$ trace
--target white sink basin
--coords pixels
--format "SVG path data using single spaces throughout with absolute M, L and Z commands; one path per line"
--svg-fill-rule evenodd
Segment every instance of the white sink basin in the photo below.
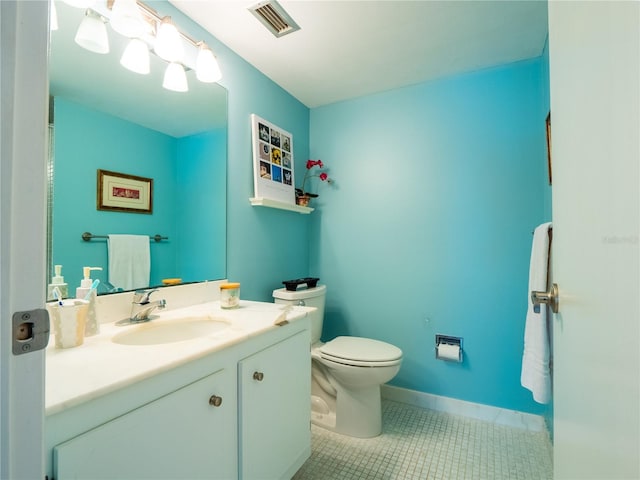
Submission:
M 205 315 L 206 316 L 189 317 L 170 320 L 151 321 L 137 326 L 127 326 L 123 327 L 125 330 L 117 334 L 112 338 L 112 342 L 125 345 L 154 345 L 172 343 L 190 340 L 223 331 L 230 327 L 230 321 L 224 318 Z

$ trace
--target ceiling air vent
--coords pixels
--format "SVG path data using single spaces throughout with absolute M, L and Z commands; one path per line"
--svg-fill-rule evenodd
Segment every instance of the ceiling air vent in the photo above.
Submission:
M 281 6 L 274 0 L 270 0 L 261 2 L 248 8 L 264 26 L 277 37 L 281 37 L 292 32 L 299 30 L 300 28 Z

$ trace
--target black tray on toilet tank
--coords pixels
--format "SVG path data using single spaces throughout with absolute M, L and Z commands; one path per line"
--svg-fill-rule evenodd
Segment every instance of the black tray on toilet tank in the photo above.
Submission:
M 282 282 L 285 286 L 286 290 L 291 291 L 296 291 L 299 285 L 306 284 L 307 288 L 312 288 L 316 287 L 319 278 L 315 277 L 307 277 L 303 278 L 291 280 L 287 280 Z

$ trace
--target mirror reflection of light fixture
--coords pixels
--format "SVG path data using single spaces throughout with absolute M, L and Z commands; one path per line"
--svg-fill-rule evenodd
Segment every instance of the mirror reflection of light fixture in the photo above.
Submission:
M 101 16 L 92 10 L 88 8 L 79 27 L 74 40 L 77 44 L 90 51 L 101 54 L 105 54 L 109 52 L 109 45 L 106 26 Z
M 124 36 L 131 38 L 141 38 L 146 34 L 150 32 L 151 26 L 145 21 L 137 4 L 136 0 L 115 0 L 111 11 L 110 24 L 114 30 Z
M 216 82 L 222 78 L 222 75 L 217 61 L 211 49 L 203 42 L 198 42 L 198 54 L 196 60 L 196 78 L 203 83 L 212 83 Z
M 155 41 L 154 50 L 159 57 L 169 62 L 176 62 L 181 60 L 184 54 L 184 50 L 181 35 L 171 20 L 170 16 L 165 16 L 161 21 L 158 27 Z
M 164 76 L 163 87 L 166 89 L 178 92 L 188 92 L 188 85 L 185 71 L 183 66 L 180 63 L 172 62 L 167 67 Z
M 129 70 L 141 74 L 148 74 L 150 71 L 150 55 L 148 45 L 143 41 L 137 38 L 131 39 L 124 51 L 119 63 Z

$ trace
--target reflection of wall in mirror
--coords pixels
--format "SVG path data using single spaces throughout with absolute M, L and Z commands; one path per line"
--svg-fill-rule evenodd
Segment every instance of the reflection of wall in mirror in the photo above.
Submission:
M 226 187 L 226 129 L 221 129 L 178 139 L 83 106 L 56 96 L 55 104 L 54 150 L 53 241 L 53 263 L 63 265 L 67 280 L 73 288 L 81 280 L 82 266 L 100 266 L 106 269 L 94 276 L 105 282 L 108 278 L 107 246 L 104 240 L 82 241 L 80 236 L 85 230 L 100 235 L 120 233 L 169 236 L 169 241 L 151 242 L 151 285 L 160 285 L 162 278 L 180 277 L 186 282 L 224 277 L 225 271 L 225 258 L 215 258 L 216 232 L 224 231 L 226 212 L 223 199 L 216 199 L 215 192 Z M 96 210 L 96 171 L 101 168 L 154 179 L 154 210 L 152 215 L 102 211 Z M 205 210 L 207 221 L 202 221 Z

